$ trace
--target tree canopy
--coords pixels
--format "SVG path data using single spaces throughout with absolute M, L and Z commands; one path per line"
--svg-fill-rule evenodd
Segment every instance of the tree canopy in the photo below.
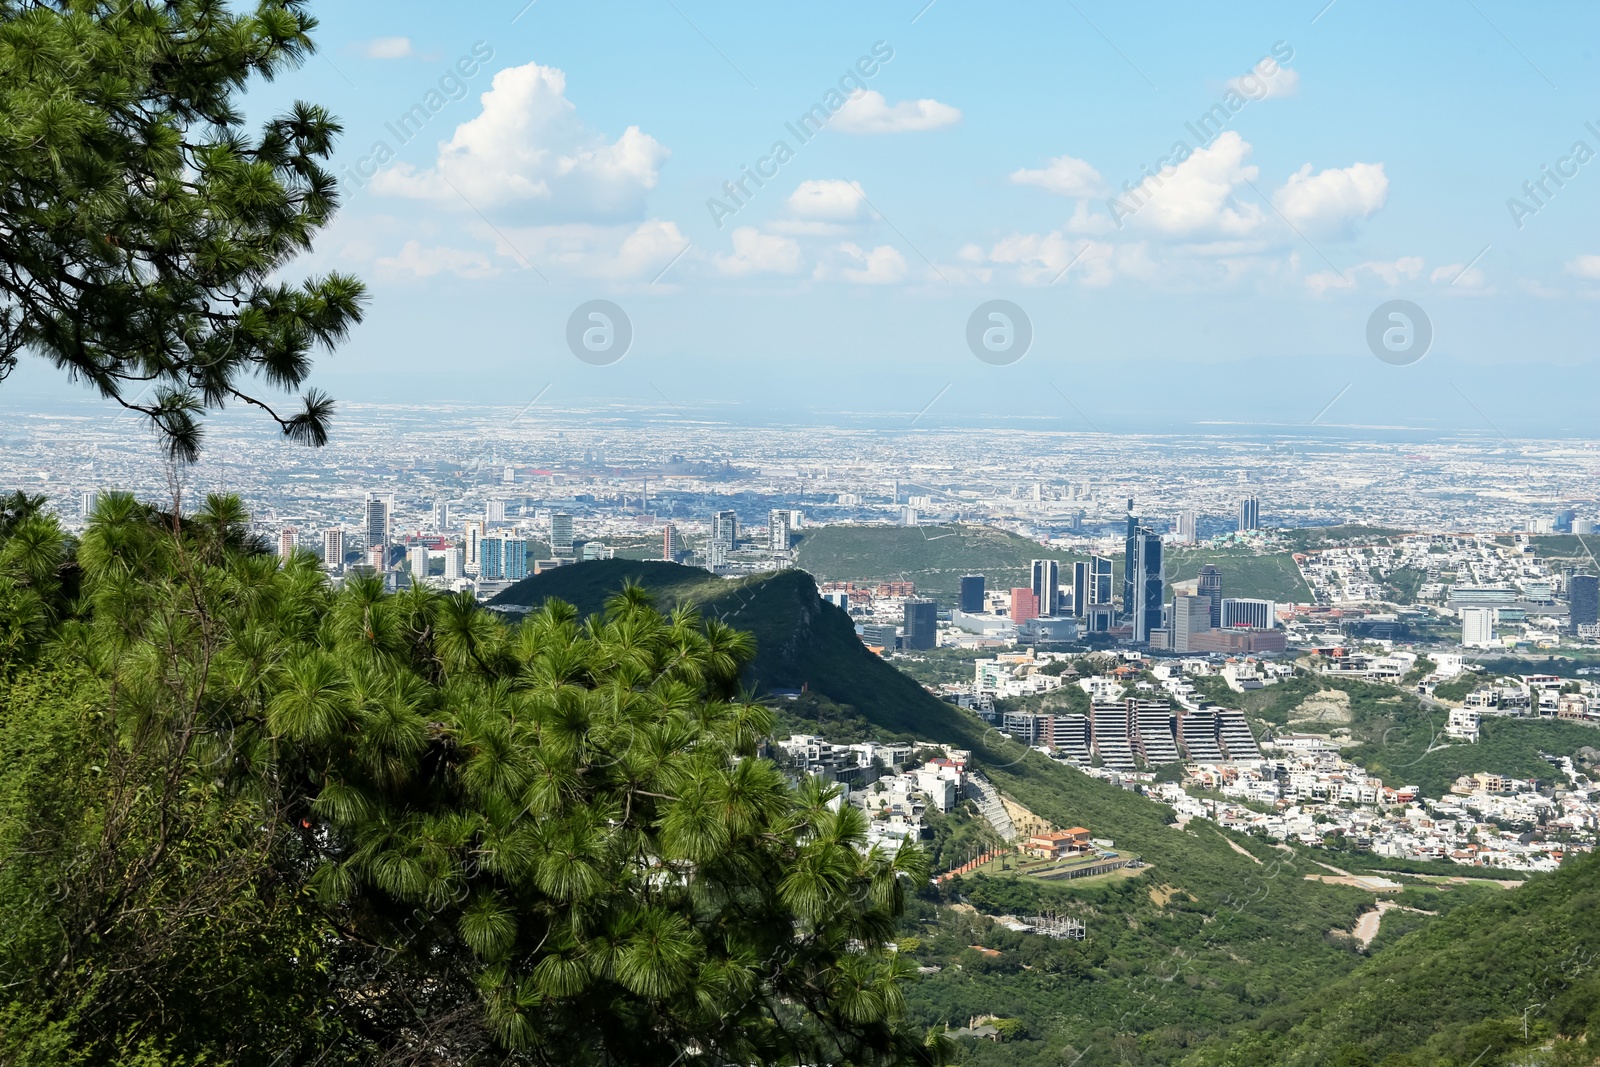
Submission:
M 377 578 L 355 576 L 335 589 L 309 554 L 281 562 L 260 550 L 237 499 L 216 496 L 191 515 L 162 513 L 123 494 L 105 494 L 76 544 L 34 506 L 0 535 L 0 672 L 0 1055 L 3 1063 L 402 1063 L 657 1064 L 934 1062 L 941 1054 L 903 1024 L 902 986 L 910 969 L 889 940 L 909 894 L 927 874 L 918 849 L 867 850 L 862 816 L 812 779 L 794 787 L 759 752 L 771 714 L 737 690 L 751 639 L 684 609 L 664 617 L 640 589 L 623 589 L 596 618 L 553 603 L 510 626 L 464 597 L 415 589 L 391 595 Z
M 310 53 L 315 22 L 301 0 L 260 0 L 249 13 L 236 13 L 219 0 L 0 0 L 0 380 L 11 373 L 22 351 L 31 351 L 152 422 L 172 455 L 192 461 L 199 453 L 203 415 L 237 401 L 260 407 L 295 441 L 325 444 L 333 403 L 316 389 L 304 393 L 299 412 L 279 414 L 259 388 L 298 390 L 310 374 L 312 349 L 337 343 L 362 316 L 363 287 L 342 273 L 291 284 L 278 275 L 330 220 L 338 202 L 334 179 L 322 166 L 341 127 L 322 107 L 300 102 L 251 136 L 245 128 L 238 97 L 253 78 L 273 79 Z

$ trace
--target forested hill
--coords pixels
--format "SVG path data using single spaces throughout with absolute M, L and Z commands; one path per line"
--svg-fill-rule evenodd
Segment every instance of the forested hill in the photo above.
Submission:
M 1395 942 L 1340 980 L 1266 1021 L 1260 1030 L 1193 1057 L 1191 1067 L 1322 1067 L 1445 1067 L 1449 1065 L 1519 1063 L 1590 1065 L 1600 1060 L 1600 1040 L 1578 1041 L 1586 1033 L 1600 1039 L 1600 855 L 1576 859 L 1551 875 L 1532 879 L 1519 889 L 1460 907 Z

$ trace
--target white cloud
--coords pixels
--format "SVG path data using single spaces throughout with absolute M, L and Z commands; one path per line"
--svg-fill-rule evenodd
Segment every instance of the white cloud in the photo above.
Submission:
M 1486 284 L 1486 275 L 1482 270 L 1475 267 L 1469 268 L 1465 263 L 1450 263 L 1435 269 L 1430 275 L 1430 282 L 1466 289 L 1480 289 Z
M 412 42 L 408 37 L 398 36 L 376 38 L 366 42 L 362 47 L 362 54 L 369 59 L 389 60 L 407 58 L 414 54 Z
M 1369 261 L 1356 264 L 1348 268 L 1341 274 L 1331 270 L 1314 273 L 1306 277 L 1305 284 L 1316 295 L 1322 295 L 1332 289 L 1356 289 L 1362 275 L 1369 275 L 1378 279 L 1388 286 L 1393 287 L 1405 281 L 1413 281 L 1420 277 L 1426 265 L 1423 257 L 1411 256 L 1398 258 L 1392 261 Z M 1456 265 L 1456 271 L 1460 271 L 1460 265 Z
M 833 118 L 832 125 L 843 132 L 861 134 L 889 133 L 934 130 L 959 123 L 963 115 L 959 109 L 930 98 L 901 102 L 890 106 L 881 92 L 866 90 L 853 94 Z
M 1284 67 L 1269 60 L 1260 64 L 1250 73 L 1228 80 L 1225 84 L 1226 88 L 1251 101 L 1279 98 L 1297 95 L 1299 87 L 1299 73 L 1295 69 Z
M 408 240 L 396 256 L 376 258 L 375 265 L 382 273 L 415 278 L 428 278 L 446 272 L 463 278 L 474 279 L 492 276 L 500 272 L 484 253 L 442 246 L 424 247 L 418 240 Z
M 1382 164 L 1356 163 L 1346 168 L 1330 168 L 1313 174 L 1311 164 L 1306 163 L 1273 195 L 1274 204 L 1293 225 L 1307 232 L 1326 234 L 1347 234 L 1357 221 L 1369 217 L 1385 204 L 1389 184 Z
M 1133 223 L 1168 234 L 1182 236 L 1212 234 L 1236 236 L 1252 233 L 1263 221 L 1263 211 L 1257 204 L 1236 198 L 1235 191 L 1258 176 L 1258 168 L 1244 162 L 1252 149 L 1236 131 L 1225 131 L 1208 147 L 1196 149 L 1188 158 L 1160 175 L 1147 178 L 1135 192 L 1117 198 L 1129 210 L 1134 211 Z
M 585 223 L 494 229 L 484 225 L 474 227 L 479 236 L 495 242 L 497 252 L 520 266 L 535 265 L 545 274 L 619 281 L 649 280 L 668 265 L 690 244 L 671 220 L 649 220 L 635 226 L 623 225 L 604 226 Z
M 762 273 L 793 274 L 801 269 L 802 263 L 800 245 L 789 238 L 762 233 L 754 227 L 739 227 L 732 232 L 733 255 L 717 255 L 714 263 L 722 274 L 736 277 Z
M 531 63 L 497 72 L 490 90 L 481 96 L 482 113 L 457 127 L 452 138 L 440 146 L 434 169 L 418 170 L 402 163 L 380 173 L 371 184 L 378 193 L 459 204 L 462 196 L 480 210 L 511 208 L 540 220 L 611 219 L 636 216 L 643 211 L 645 193 L 654 188 L 669 150 L 632 125 L 613 143 L 586 127 L 565 95 L 566 82 L 563 71 Z
M 858 218 L 865 199 L 863 187 L 856 181 L 832 180 L 809 180 L 801 182 L 787 200 L 788 207 L 795 216 L 803 219 L 836 222 L 852 221 Z
M 1577 277 L 1589 280 L 1600 280 L 1600 255 L 1585 254 L 1578 256 L 1571 260 L 1565 265 L 1567 272 Z
M 814 276 L 820 279 L 836 276 L 858 284 L 889 284 L 901 281 L 907 276 L 908 268 L 904 256 L 893 246 L 883 244 L 868 251 L 849 241 L 836 246 L 842 262 L 832 268 L 819 263 Z
M 1037 186 L 1057 195 L 1081 198 L 1099 195 L 1103 188 L 1102 176 L 1086 161 L 1065 155 L 1049 159 L 1043 169 L 1020 169 L 1009 175 L 1012 184 Z

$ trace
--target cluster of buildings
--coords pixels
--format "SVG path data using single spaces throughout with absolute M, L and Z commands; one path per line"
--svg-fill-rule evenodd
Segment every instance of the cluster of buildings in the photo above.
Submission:
M 1245 763 L 1191 766 L 1183 782 L 1148 785 L 1149 794 L 1173 806 L 1181 824 L 1192 818 L 1206 818 L 1228 828 L 1281 841 L 1320 846 L 1348 845 L 1382 856 L 1424 860 L 1445 860 L 1465 865 L 1530 871 L 1553 870 L 1568 853 L 1593 850 L 1600 831 L 1600 785 L 1574 782 L 1570 761 L 1552 761 L 1564 772 L 1555 786 L 1483 773 L 1459 779 L 1445 797 L 1425 798 L 1415 786 L 1390 788 L 1329 748 L 1272 746 L 1272 758 Z
M 794 735 L 775 743 L 775 752 L 794 773 L 821 777 L 842 787 L 838 801 L 860 808 L 868 818 L 867 847 L 882 846 L 892 851 L 906 840 L 916 841 L 929 836 L 924 817 L 927 811 L 950 812 L 968 793 L 967 764 L 970 752 L 928 742 L 912 744 L 886 744 L 880 743 L 834 744 L 817 735 Z M 913 763 L 915 752 L 939 751 L 941 755 Z

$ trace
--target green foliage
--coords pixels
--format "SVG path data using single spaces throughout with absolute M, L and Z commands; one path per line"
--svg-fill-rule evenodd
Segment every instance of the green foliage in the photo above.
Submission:
M 1289 552 L 1259 552 L 1249 548 L 1175 547 L 1166 551 L 1164 562 L 1169 582 L 1167 596 L 1171 596 L 1171 583 L 1197 577 L 1201 567 L 1207 564 L 1215 565 L 1221 576 L 1224 596 L 1268 599 L 1282 603 L 1303 603 L 1311 601 L 1312 595 Z
M 293 285 L 277 276 L 331 219 L 337 202 L 334 179 L 323 167 L 341 127 L 322 107 L 303 103 L 268 121 L 253 139 L 245 130 L 239 96 L 251 79 L 273 80 L 310 54 L 315 23 L 302 0 L 265 0 L 238 14 L 214 0 L 83 2 L 79 0 L 2 0 L 0 18 L 0 214 L 8 238 L 0 250 L 0 380 L 14 368 L 20 351 L 33 351 L 154 424 L 172 455 L 193 461 L 200 447 L 202 414 L 237 401 L 263 408 L 289 438 L 318 446 L 325 442 L 332 401 L 316 390 L 306 393 L 299 413 L 279 417 L 262 399 L 249 377 L 274 390 L 299 388 L 309 375 L 312 348 L 336 344 L 361 317 L 363 286 L 339 273 Z
M 359 577 L 334 591 L 309 555 L 282 562 L 259 552 L 236 500 L 219 497 L 180 521 L 109 493 L 77 548 L 84 596 L 37 636 L 30 657 L 7 657 L 0 692 L 0 1009 L 0 1063 L 529 1063 L 924 1062 L 942 1054 L 900 1023 L 909 964 L 886 946 L 926 863 L 918 849 L 864 850 L 864 818 L 811 778 L 796 791 L 754 748 L 771 727 L 770 711 L 736 695 L 753 646 L 747 635 L 683 609 L 663 616 L 640 588 L 627 587 L 590 619 L 554 602 L 509 628 L 469 599 L 414 590 L 395 597 Z M 0 593 L 14 595 L 39 572 L 21 564 L 0 574 Z M 22 520 L 0 547 L 4 559 L 33 519 Z

